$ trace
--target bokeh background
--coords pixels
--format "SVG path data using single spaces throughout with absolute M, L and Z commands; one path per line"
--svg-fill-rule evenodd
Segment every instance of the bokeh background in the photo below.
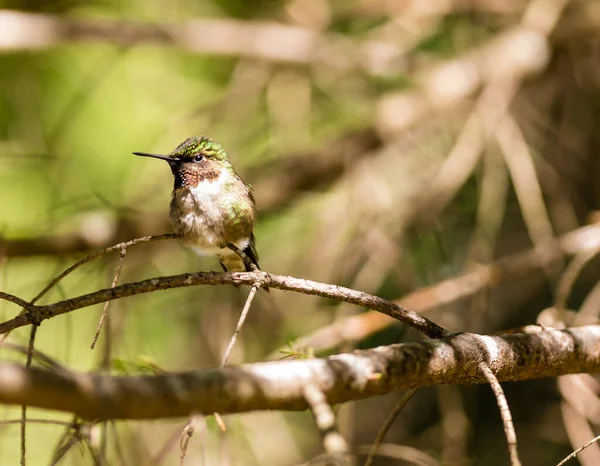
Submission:
M 600 2 L 593 0 L 315 0 L 79 1 L 3 0 L 0 11 L 0 289 L 30 300 L 49 280 L 88 252 L 141 236 L 171 232 L 166 213 L 173 181 L 165 163 L 131 156 L 132 151 L 167 153 L 190 135 L 208 135 L 223 143 L 240 174 L 254 187 L 259 210 L 257 245 L 263 270 L 352 287 L 393 300 L 412 295 L 410 305 L 451 330 L 490 333 L 537 322 L 556 323 L 555 308 L 588 309 L 586 324 L 596 320 L 598 264 L 590 256 L 570 287 L 561 278 L 570 258 L 556 260 L 548 251 L 555 239 L 594 221 L 600 186 Z M 103 306 L 83 309 L 44 322 L 37 333 L 36 349 L 75 370 L 131 373 L 188 370 L 217 366 L 232 333 L 247 290 L 230 287 L 197 287 L 146 294 L 113 302 L 97 348 L 89 349 Z M 441 387 L 419 391 L 394 424 L 375 464 L 425 464 L 504 465 L 509 460 L 496 403 L 488 387 Z M 305 357 L 422 338 L 416 333 L 365 310 L 320 299 L 275 291 L 257 299 L 229 362 L 238 363 L 285 357 Z M 523 460 L 528 465 L 553 464 L 595 435 L 600 421 L 597 382 L 589 377 L 505 384 Z M 279 465 L 309 462 L 322 452 L 319 434 L 309 413 L 253 413 L 224 417 L 230 432 L 224 440 L 212 416 L 200 424 L 190 444 L 185 464 Z M 177 464 L 183 420 L 119 423 L 81 433 L 83 440 L 64 454 L 59 464 Z M 167 274 L 219 269 L 216 259 L 196 257 L 171 240 L 131 247 L 125 259 L 120 283 Z M 336 407 L 340 431 L 354 448 L 371 443 L 401 393 Z M 113 253 L 78 269 L 41 301 L 52 302 L 110 286 L 119 257 Z M 65 426 L 33 423 L 28 426 L 28 464 L 49 464 L 64 444 Z M 0 462 L 17 465 L 20 451 L 18 424 L 0 423 Z M 481 268 L 500 259 L 511 265 L 499 279 L 472 286 Z M 30 409 L 29 418 L 70 422 L 69 416 Z M 571 464 L 600 464 L 598 448 L 592 448 Z M 27 345 L 29 328 L 12 332 L 9 342 Z M 12 346 L 0 349 L 3 360 L 24 360 Z M 12 304 L 0 302 L 2 321 L 19 312 Z M 0 407 L 1 420 L 18 419 L 19 409 Z M 448 286 L 429 294 L 426 287 L 445 280 Z M 509 262 L 522 251 L 525 260 Z

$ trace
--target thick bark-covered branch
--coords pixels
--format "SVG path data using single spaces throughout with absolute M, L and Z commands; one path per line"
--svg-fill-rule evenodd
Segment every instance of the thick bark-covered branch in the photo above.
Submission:
M 166 375 L 114 376 L 96 374 L 53 372 L 37 368 L 26 369 L 13 364 L 0 364 L 0 402 L 70 412 L 87 419 L 152 419 L 186 416 L 193 413 L 230 413 L 269 409 L 290 410 L 306 410 L 305 387 L 311 384 L 326 395 L 328 403 L 333 404 L 385 394 L 396 390 L 441 384 L 471 384 L 486 383 L 486 378 L 478 366 L 484 361 L 500 381 L 513 381 L 583 372 L 600 372 L 600 325 L 560 330 L 532 327 L 532 333 L 490 337 L 473 334 L 457 334 L 443 339 L 388 346 L 336 355 L 327 358 L 248 364 L 242 366 Z

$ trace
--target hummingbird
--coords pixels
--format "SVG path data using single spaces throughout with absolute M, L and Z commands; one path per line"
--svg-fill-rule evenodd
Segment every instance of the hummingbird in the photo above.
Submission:
M 243 181 L 234 169 L 223 146 L 211 138 L 195 136 L 187 139 L 180 144 L 168 155 L 139 152 L 133 152 L 134 155 L 161 159 L 167 161 L 174 178 L 174 186 L 171 198 L 169 216 L 175 233 L 179 235 L 183 244 L 200 255 L 216 256 L 225 271 L 237 272 L 250 271 L 240 256 L 228 248 L 228 244 L 233 244 L 247 255 L 251 262 L 258 268 L 258 255 L 256 251 L 253 230 L 256 217 L 256 208 L 251 186 Z

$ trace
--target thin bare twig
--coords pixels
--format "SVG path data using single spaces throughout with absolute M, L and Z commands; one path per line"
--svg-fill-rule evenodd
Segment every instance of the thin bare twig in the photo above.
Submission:
M 251 289 L 243 308 L 237 323 L 236 328 L 222 357 L 219 367 L 224 367 L 227 363 L 228 359 L 247 316 L 252 303 L 260 285 L 254 285 Z M 186 453 L 189 442 L 195 431 L 195 425 L 198 420 L 203 420 L 203 416 L 193 416 L 183 430 L 181 435 L 180 444 L 181 450 L 180 463 L 182 466 Z M 258 271 L 257 267 L 246 254 L 234 245 L 229 242 L 228 247 L 244 260 L 245 265 L 251 270 Z M 218 425 L 223 433 L 227 431 L 225 423 L 219 413 L 215 412 L 213 414 Z
M 29 423 L 54 425 L 75 428 L 78 423 L 63 421 L 48 419 L 42 419 L 31 418 L 27 419 L 28 424 Z M 22 422 L 21 419 L 7 419 L 3 420 L 0 420 L 0 425 L 20 424 Z
M 566 457 L 559 463 L 558 462 L 557 466 L 562 466 L 567 463 L 570 459 L 576 458 L 579 453 L 593 444 L 600 441 L 600 435 L 595 437 L 588 442 L 577 449 L 570 454 Z
M 185 458 L 187 453 L 188 445 L 195 431 L 196 424 L 205 422 L 204 416 L 200 415 L 196 415 L 191 417 L 180 435 L 180 452 L 179 465 L 183 466 Z M 201 464 L 204 465 L 205 464 L 203 450 L 202 452 L 202 459 Z
M 28 303 L 21 299 L 6 293 L 0 292 L 0 299 L 4 299 L 19 305 L 23 308 L 19 316 L 24 316 L 28 314 L 35 302 L 39 300 L 42 296 L 66 276 L 82 265 L 96 258 L 118 249 L 121 251 L 121 257 L 118 269 L 113 282 L 113 287 L 115 286 L 119 276 L 126 247 L 144 242 L 147 242 L 176 237 L 176 235 L 168 234 L 170 235 L 163 235 L 139 238 L 108 248 L 102 250 L 92 254 L 77 262 L 55 278 Z M 21 427 L 20 431 L 21 441 L 21 465 L 26 466 L 26 416 L 27 408 L 24 404 L 21 408 Z M 31 331 L 28 349 L 27 353 L 26 368 L 31 366 L 32 359 L 34 352 L 34 343 L 37 330 L 39 323 L 34 317 L 32 321 L 33 325 Z M 102 316 L 105 317 L 108 305 L 108 300 Z M 101 323 L 97 334 L 92 345 L 93 347 L 100 331 Z M 5 341 L 3 337 L 2 343 Z
M 579 309 L 579 311 L 575 317 L 574 322 L 579 325 L 586 321 L 592 321 L 588 323 L 592 323 L 595 322 L 600 311 L 600 280 L 592 289 L 588 294 Z
M 166 239 L 173 239 L 177 238 L 177 234 L 165 234 L 159 235 L 142 237 L 108 247 L 90 254 L 66 269 L 52 280 L 29 302 L 10 294 L 6 293 L 0 291 L 0 299 L 18 304 L 23 309 L 18 317 L 22 317 L 33 308 L 35 303 L 52 288 L 68 275 L 81 266 L 99 257 L 115 251 L 120 251 L 134 245 L 147 242 L 151 242 Z M 0 340 L 0 345 L 4 342 L 6 336 Z
M 0 290 L 0 299 L 8 301 L 18 305 L 19 306 L 23 308 L 28 310 L 34 307 L 35 306 L 31 303 L 23 299 L 8 293 L 2 292 Z
M 581 445 L 596 435 L 590 421 L 587 417 L 587 413 L 581 413 L 573 403 L 572 400 L 567 399 L 563 390 L 561 390 L 564 398 L 560 404 L 563 423 L 569 441 L 574 449 L 577 445 Z M 597 443 L 593 442 L 584 450 L 580 452 L 581 455 L 579 461 L 581 465 L 595 465 L 600 464 L 600 448 Z
M 206 425 L 205 416 L 201 415 L 195 414 L 189 420 L 180 435 L 180 466 L 182 466 L 187 453 L 188 446 L 191 439 L 195 432 L 196 424 L 201 424 L 204 432 Z M 225 424 L 219 413 L 215 412 L 213 414 L 222 434 L 227 431 Z M 202 444 L 201 446 L 202 464 L 204 464 L 204 449 Z
M 112 332 L 109 324 L 108 329 L 105 334 L 102 359 L 100 365 L 101 369 L 108 370 L 110 366 L 110 362 L 112 346 Z M 108 441 L 108 419 L 100 425 L 100 445 L 97 453 L 101 458 L 105 457 Z M 106 301 L 93 340 L 90 346 L 92 350 L 94 349 L 102 329 L 105 322 L 110 323 L 108 319 L 108 309 L 110 302 Z M 117 284 L 120 276 L 127 251 L 126 246 L 119 250 L 119 259 L 110 288 L 114 288 Z M 90 449 L 94 455 L 95 451 L 90 443 Z
M 89 430 L 90 426 L 87 424 L 81 424 L 74 422 L 66 428 L 63 434 L 60 438 L 54 450 L 50 464 L 52 466 L 57 465 L 60 461 L 72 447 L 85 440 L 85 430 Z
M 98 324 L 98 326 L 91 345 L 91 349 L 94 349 L 100 333 L 108 314 L 107 315 L 108 308 L 110 301 L 107 301 L 104 306 L 102 314 Z M 126 247 L 123 247 L 120 251 L 120 255 L 118 264 L 112 281 L 111 288 L 113 288 L 117 285 L 121 272 L 125 256 L 127 251 Z
M 521 462 L 518 455 L 517 440 L 516 434 L 512 420 L 512 416 L 503 390 L 496 376 L 492 371 L 486 362 L 480 362 L 478 366 L 488 381 L 496 398 L 504 429 L 507 440 L 511 463 L 512 466 L 521 466 Z
M 387 300 L 358 291 L 335 285 L 326 284 L 304 279 L 270 274 L 260 271 L 253 272 L 222 273 L 206 272 L 159 277 L 121 285 L 44 306 L 29 306 L 28 312 L 0 324 L 0 335 L 14 329 L 82 308 L 108 301 L 138 294 L 173 288 L 200 285 L 209 285 L 242 284 L 286 290 L 324 297 L 346 302 L 384 313 L 409 325 L 432 338 L 439 338 L 451 334 L 447 330 L 414 312 Z
M 568 265 L 561 276 L 556 288 L 555 299 L 555 307 L 558 312 L 558 318 L 562 321 L 564 321 L 564 311 L 566 310 L 567 302 L 573 287 L 577 279 L 586 265 L 600 253 L 600 248 L 583 251 L 574 257 L 572 261 Z
M 78 268 L 83 265 L 99 257 L 116 251 L 120 251 L 134 245 L 142 243 L 150 242 L 167 239 L 173 239 L 177 238 L 177 234 L 165 234 L 159 235 L 141 237 L 100 250 L 89 255 L 72 265 L 56 277 L 41 290 L 32 301 L 32 305 L 36 302 L 53 287 L 64 278 Z M 26 308 L 26 306 L 21 306 Z
M 371 447 L 365 462 L 364 466 L 371 466 L 373 460 L 388 431 L 391 427 L 397 416 L 407 403 L 413 397 L 417 390 L 415 387 L 406 392 L 404 395 L 394 407 L 384 423 Z
M 475 226 L 467 256 L 469 262 L 488 263 L 493 259 L 496 240 L 502 224 L 506 207 L 509 182 L 506 169 L 501 159 L 495 151 L 489 151 L 484 154 L 483 163 L 483 172 L 477 208 L 477 222 Z
M 564 401 L 570 405 L 576 413 L 584 419 L 588 425 L 589 435 L 581 428 L 574 430 L 576 437 L 570 437 L 574 449 L 588 439 L 595 435 L 590 425 L 596 425 L 600 419 L 599 402 L 597 393 L 598 389 L 598 382 L 591 374 L 577 374 L 577 375 L 565 376 L 559 378 L 556 385 Z M 600 449 L 595 449 L 598 453 L 598 461 L 593 462 L 600 464 Z
M 495 131 L 496 139 L 501 149 L 509 171 L 525 223 L 530 237 L 540 258 L 542 266 L 549 278 L 556 279 L 557 264 L 552 264 L 552 258 L 548 256 L 547 243 L 554 240 L 554 232 L 544 200 L 532 155 L 524 136 L 518 124 L 510 115 L 506 114 L 500 121 Z
M 65 440 L 61 439 L 61 443 L 58 444 L 53 454 L 52 459 L 50 463 L 51 466 L 56 466 L 69 450 L 83 440 L 83 438 L 80 434 L 77 429 L 70 437 L 66 431 L 64 439 Z
M 21 426 L 20 430 L 21 442 L 21 466 L 26 466 L 26 421 L 27 423 L 26 415 L 27 409 L 26 405 L 21 405 Z M 34 324 L 31 329 L 29 342 L 28 346 L 27 357 L 25 367 L 27 369 L 31 367 L 34 349 L 35 336 L 36 336 L 38 325 Z
M 55 372 L 62 372 L 66 374 L 70 372 L 68 369 L 49 356 L 32 348 L 31 351 L 32 356 L 35 361 L 43 365 L 49 369 Z M 2 349 L 7 349 L 15 351 L 24 355 L 27 357 L 28 353 L 30 349 L 28 344 L 27 346 L 5 341 L 2 344 Z
M 149 242 L 164 239 L 169 239 L 177 236 L 172 234 L 162 235 L 139 238 L 98 251 L 88 256 L 74 264 L 52 280 L 47 286 L 36 295 L 30 303 L 19 298 L 6 293 L 0 292 L 0 298 L 14 303 L 20 305 L 23 309 L 17 318 L 27 316 L 32 307 L 32 305 L 61 280 L 80 266 L 96 258 L 117 250 L 121 250 L 121 257 L 113 283 L 113 287 L 116 285 L 121 269 L 125 251 L 127 247 L 144 242 Z M 22 406 L 21 411 L 21 465 L 25 466 L 26 462 L 26 406 Z M 30 367 L 33 353 L 33 347 L 38 324 L 37 320 L 34 316 L 32 319 L 33 326 L 31 332 L 27 357 L 26 367 Z M 98 336 L 107 311 L 109 301 L 107 300 L 97 333 L 92 344 L 92 350 L 98 337 Z
M 247 316 L 251 305 L 257 292 L 259 288 L 258 286 L 252 286 L 241 313 L 237 323 L 236 328 L 223 355 L 222 359 L 220 363 L 220 367 L 225 367 L 231 352 L 236 342 L 238 334 L 239 334 Z
M 237 323 L 236 328 L 222 357 L 219 367 L 225 367 L 231 352 L 236 342 L 238 335 L 242 328 L 250 309 L 252 303 L 259 287 L 255 285 L 251 289 L 245 303 Z M 218 412 L 213 413 L 213 414 L 222 432 L 226 432 L 226 426 L 222 418 Z M 243 252 L 239 251 L 245 256 L 245 260 L 251 261 Z
M 474 106 L 454 145 L 432 183 L 433 190 L 426 194 L 422 202 L 416 203 L 414 207 L 416 212 L 424 211 L 429 216 L 433 216 L 447 205 L 467 180 L 478 164 L 491 131 L 506 110 L 517 89 L 516 85 L 495 82 L 489 84 L 484 90 Z

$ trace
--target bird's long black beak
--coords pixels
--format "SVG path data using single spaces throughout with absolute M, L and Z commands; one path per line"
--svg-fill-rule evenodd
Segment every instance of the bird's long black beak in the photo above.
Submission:
M 148 153 L 140 152 L 133 152 L 134 155 L 148 157 L 156 158 L 164 160 L 168 162 L 176 162 L 180 160 L 179 158 L 171 157 L 164 155 Z

